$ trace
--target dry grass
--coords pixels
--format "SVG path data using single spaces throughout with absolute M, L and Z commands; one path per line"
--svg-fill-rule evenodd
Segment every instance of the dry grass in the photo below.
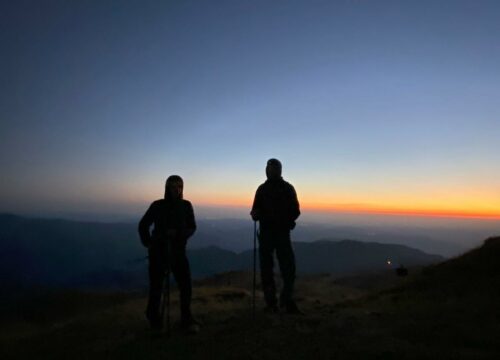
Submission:
M 299 278 L 297 285 L 298 303 L 307 315 L 267 314 L 262 311 L 262 297 L 257 298 L 259 307 L 254 319 L 251 310 L 251 275 L 244 273 L 226 273 L 196 284 L 193 294 L 193 311 L 205 323 L 200 333 L 194 336 L 184 335 L 176 326 L 168 339 L 165 334 L 150 333 L 143 315 L 146 299 L 142 297 L 131 297 L 124 301 L 108 298 L 107 304 L 80 306 L 75 307 L 75 312 L 55 321 L 37 322 L 24 319 L 3 328 L 0 355 L 2 359 L 213 359 L 426 359 L 499 359 L 500 349 L 497 339 L 500 329 L 497 262 L 492 261 L 500 252 L 495 246 L 440 265 L 425 269 L 422 274 L 414 272 L 406 279 L 397 278 L 391 273 L 338 279 L 326 274 Z M 178 301 L 173 293 L 172 313 L 174 324 L 178 319 Z M 94 297 L 81 293 L 81 300 Z

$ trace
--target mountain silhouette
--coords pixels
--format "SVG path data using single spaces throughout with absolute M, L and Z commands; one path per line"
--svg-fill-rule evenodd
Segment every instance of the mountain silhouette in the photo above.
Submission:
M 132 231 L 129 224 L 111 224 L 80 222 L 61 220 L 31 219 L 14 216 L 0 216 L 0 269 L 3 275 L 1 281 L 4 287 L 13 287 L 48 286 L 92 289 L 141 289 L 147 286 L 146 250 L 140 245 L 136 230 Z M 341 275 L 363 271 L 381 270 L 387 268 L 387 259 L 408 266 L 425 265 L 443 260 L 440 256 L 432 255 L 401 245 L 373 243 L 367 243 L 353 240 L 323 240 L 311 242 L 294 242 L 299 274 L 330 273 Z M 213 246 L 188 250 L 188 256 L 194 278 L 200 278 L 232 270 L 251 270 L 253 261 L 253 252 L 249 250 L 238 253 Z

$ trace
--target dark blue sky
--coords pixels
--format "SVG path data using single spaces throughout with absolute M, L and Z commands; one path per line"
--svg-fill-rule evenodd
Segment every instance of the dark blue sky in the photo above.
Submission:
M 500 5 L 499 1 L 240 1 L 22 1 L 2 2 L 0 14 L 2 55 L 0 59 L 0 199 L 2 210 L 27 211 L 36 203 L 37 210 L 87 210 L 142 209 L 149 201 L 161 195 L 164 177 L 177 172 L 185 178 L 187 195 L 200 204 L 247 204 L 264 176 L 263 169 L 268 157 L 279 157 L 284 163 L 284 176 L 295 184 L 304 204 L 314 207 L 346 209 L 417 210 L 448 213 L 472 211 L 500 215 L 500 162 L 497 143 L 500 136 Z

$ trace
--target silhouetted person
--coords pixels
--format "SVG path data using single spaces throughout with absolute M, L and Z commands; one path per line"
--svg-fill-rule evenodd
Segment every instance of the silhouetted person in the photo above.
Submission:
M 180 294 L 181 326 L 187 330 L 196 323 L 192 316 L 190 307 L 192 290 L 190 269 L 188 260 L 186 256 L 186 244 L 188 239 L 196 231 L 196 226 L 193 208 L 190 202 L 183 199 L 183 181 L 180 176 L 172 175 L 166 180 L 164 199 L 157 200 L 152 203 L 139 223 L 139 232 L 142 244 L 148 248 L 149 262 L 149 296 L 146 314 L 152 328 L 161 329 L 163 324 L 160 314 L 160 306 L 162 291 L 167 265 L 170 264 L 170 268 L 177 283 Z M 151 234 L 150 227 L 155 224 Z
M 294 187 L 283 179 L 281 175 L 282 171 L 281 163 L 276 159 L 269 159 L 266 168 L 267 181 L 260 185 L 256 192 L 251 213 L 253 220 L 260 222 L 259 253 L 262 286 L 267 307 L 269 311 L 277 312 L 278 308 L 273 268 L 273 255 L 275 250 L 283 281 L 283 287 L 280 297 L 280 306 L 290 313 L 300 313 L 292 297 L 295 278 L 296 274 L 295 259 L 290 237 L 290 232 L 295 226 L 295 221 L 300 215 L 299 203 Z

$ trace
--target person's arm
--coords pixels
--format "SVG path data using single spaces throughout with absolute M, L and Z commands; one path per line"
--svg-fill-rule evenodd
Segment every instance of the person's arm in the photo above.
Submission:
M 154 221 L 154 203 L 150 205 L 150 206 L 142 218 L 139 223 L 138 230 L 141 242 L 145 247 L 149 247 L 151 244 L 152 239 L 151 237 L 150 228 Z
M 301 213 L 300 211 L 300 207 L 296 192 L 293 186 L 291 186 L 291 216 L 293 221 L 294 221 L 299 217 Z
M 183 236 L 186 241 L 187 241 L 187 239 L 193 235 L 196 230 L 196 224 L 193 207 L 191 203 L 188 201 L 186 201 L 186 227 Z
M 296 225 L 295 221 L 300 215 L 300 207 L 295 189 L 291 184 L 290 186 L 290 207 L 289 211 L 290 217 L 290 229 L 294 229 Z

